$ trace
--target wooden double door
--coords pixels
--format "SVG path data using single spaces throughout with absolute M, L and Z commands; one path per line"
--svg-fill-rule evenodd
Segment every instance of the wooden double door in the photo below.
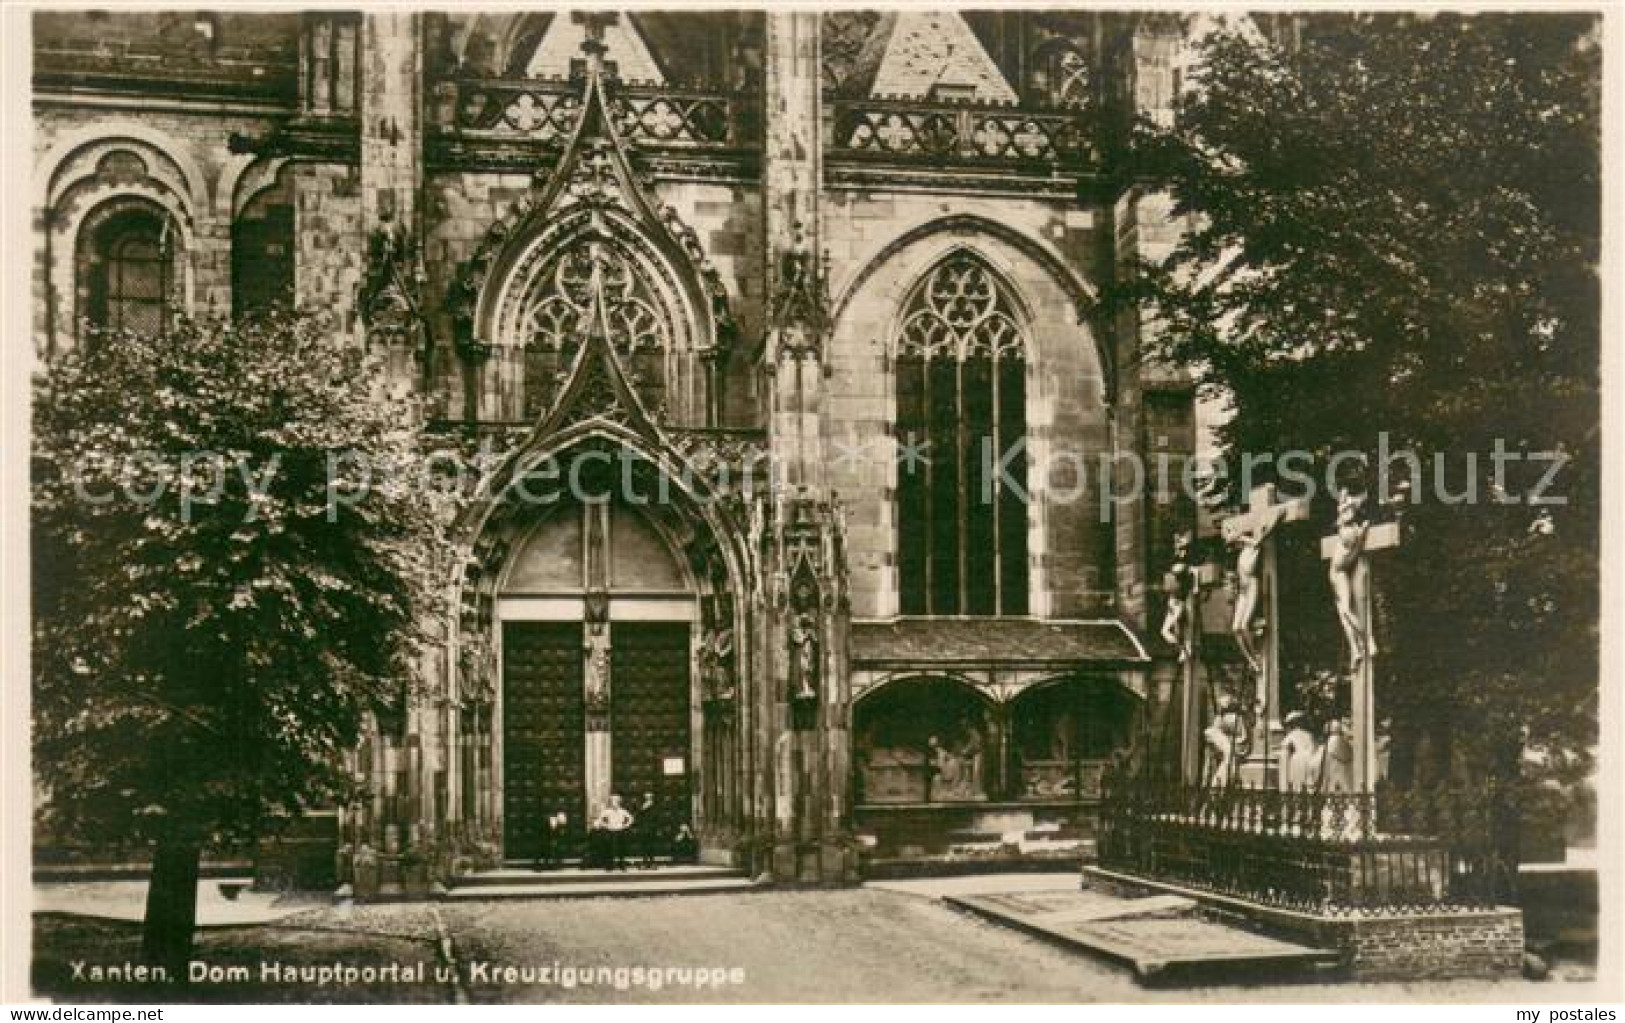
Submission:
M 635 813 L 646 792 L 655 795 L 655 819 L 639 824 L 669 838 L 683 823 L 692 826 L 693 780 L 690 630 L 688 622 L 611 622 L 608 714 L 589 714 L 586 686 L 584 625 L 579 622 L 514 621 L 503 624 L 503 747 L 504 855 L 508 860 L 531 861 L 542 855 L 548 817 L 563 811 L 568 818 L 563 855 L 580 850 L 589 816 L 608 792 L 618 793 Z M 607 731 L 607 777 L 602 759 L 592 754 L 605 740 Z

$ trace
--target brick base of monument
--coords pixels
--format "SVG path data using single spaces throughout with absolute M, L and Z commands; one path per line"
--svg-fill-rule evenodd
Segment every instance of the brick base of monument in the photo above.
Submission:
M 1341 964 L 1352 980 L 1491 979 L 1517 977 L 1523 963 L 1524 937 L 1522 911 L 1515 908 L 1396 910 L 1345 910 L 1323 913 L 1279 908 L 1117 870 L 1084 867 L 1085 886 L 1108 889 L 1176 894 L 1191 898 L 1216 915 L 1240 921 L 1252 929 L 1341 953 Z

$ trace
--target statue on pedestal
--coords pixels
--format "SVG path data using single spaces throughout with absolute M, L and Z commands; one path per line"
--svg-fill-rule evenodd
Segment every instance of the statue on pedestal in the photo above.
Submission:
M 1282 791 L 1309 791 L 1316 787 L 1321 759 L 1320 745 L 1311 731 L 1306 727 L 1307 719 L 1301 711 L 1292 711 L 1282 720 L 1287 732 L 1281 740 L 1280 787 Z
M 1167 605 L 1160 633 L 1164 641 L 1177 650 L 1179 663 L 1184 663 L 1192 656 L 1193 630 L 1188 627 L 1188 620 L 1191 616 L 1190 599 L 1196 587 L 1196 569 L 1190 562 L 1191 532 L 1182 530 L 1175 538 L 1172 563 L 1168 572 Z
M 789 632 L 790 669 L 793 698 L 802 701 L 816 701 L 820 674 L 820 648 L 816 621 L 810 613 L 800 613 L 793 619 Z
M 705 700 L 715 703 L 726 703 L 734 698 L 733 646 L 734 642 L 733 630 L 719 624 L 707 629 L 702 635 L 699 651 L 700 672 Z
M 1351 727 L 1348 722 L 1334 718 L 1326 723 L 1326 741 L 1320 756 L 1319 791 L 1329 793 L 1349 793 L 1354 791 L 1354 750 L 1351 738 Z
M 1233 700 L 1227 697 L 1220 702 L 1217 715 L 1204 731 L 1203 737 L 1208 750 L 1209 765 L 1205 775 L 1209 787 L 1225 788 L 1234 780 L 1240 761 L 1250 750 L 1250 729 Z

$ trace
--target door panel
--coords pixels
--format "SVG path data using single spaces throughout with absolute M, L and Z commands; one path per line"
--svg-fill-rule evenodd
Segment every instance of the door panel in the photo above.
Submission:
M 653 792 L 658 802 L 658 835 L 670 837 L 680 823 L 691 823 L 690 658 L 689 624 L 636 622 L 612 624 L 611 718 L 613 788 L 635 812 L 644 792 Z M 681 760 L 681 772 L 670 776 L 663 771 L 667 760 Z
M 511 622 L 503 624 L 504 854 L 509 859 L 532 859 L 539 856 L 545 818 L 560 809 L 570 815 L 572 833 L 582 827 L 584 814 L 584 711 L 582 661 L 582 627 L 579 623 Z

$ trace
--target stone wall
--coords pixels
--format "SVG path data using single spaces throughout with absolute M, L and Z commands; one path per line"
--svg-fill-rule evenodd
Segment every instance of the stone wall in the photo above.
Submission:
M 296 197 L 294 219 L 296 249 L 295 274 L 295 300 L 298 307 L 315 315 L 325 328 L 335 333 L 349 334 L 355 327 L 354 306 L 365 263 L 366 246 L 358 173 L 355 167 L 336 164 L 300 163 L 293 169 Z

